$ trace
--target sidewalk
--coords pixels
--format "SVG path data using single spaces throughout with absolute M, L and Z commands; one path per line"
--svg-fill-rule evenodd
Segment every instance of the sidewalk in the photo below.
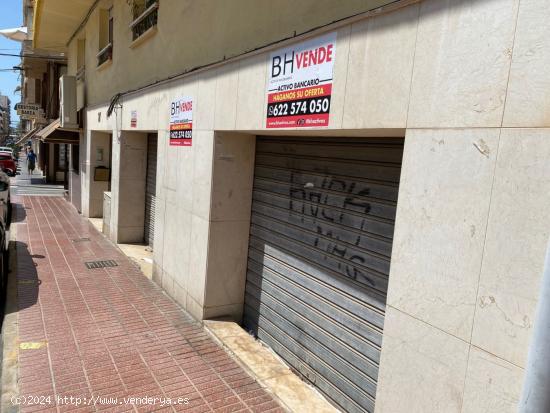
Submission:
M 65 192 L 64 185 L 46 184 L 45 181 L 45 177 L 40 169 L 36 169 L 32 175 L 28 173 L 27 161 L 26 160 L 26 155 L 22 152 L 20 155 L 17 167 L 18 176 L 11 178 L 12 193 L 23 196 L 28 195 L 57 196 L 63 196 Z
M 278 403 L 223 350 L 213 341 L 200 324 L 196 323 L 153 283 L 141 274 L 138 268 L 84 219 L 61 197 L 13 197 L 17 237 L 16 246 L 17 262 L 19 366 L 19 394 L 22 401 L 30 396 L 36 396 L 33 401 L 42 401 L 39 405 L 19 404 L 21 412 L 96 412 L 151 412 L 155 411 L 224 412 L 284 412 Z M 84 262 L 113 260 L 118 265 L 108 268 L 88 269 Z M 96 397 L 110 398 L 103 400 L 89 400 Z

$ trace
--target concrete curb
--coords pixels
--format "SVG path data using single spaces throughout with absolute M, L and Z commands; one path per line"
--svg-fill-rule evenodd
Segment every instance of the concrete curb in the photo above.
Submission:
M 9 270 L 6 303 L 6 312 L 4 322 L 2 328 L 2 346 L 1 350 L 2 358 L 2 368 L 0 380 L 0 392 L 1 396 L 0 405 L 0 411 L 4 413 L 19 413 L 19 406 L 12 403 L 11 398 L 19 396 L 18 381 L 18 322 L 17 299 L 17 273 L 16 275 L 17 262 L 16 249 L 15 245 L 17 224 L 12 223 L 10 230 L 9 261 Z
M 228 320 L 204 320 L 203 325 L 206 331 L 225 351 L 267 391 L 276 399 L 287 412 L 292 413 L 310 412 L 321 413 L 339 413 L 338 409 L 333 406 L 314 388 L 302 380 L 270 349 L 250 335 L 235 322 Z

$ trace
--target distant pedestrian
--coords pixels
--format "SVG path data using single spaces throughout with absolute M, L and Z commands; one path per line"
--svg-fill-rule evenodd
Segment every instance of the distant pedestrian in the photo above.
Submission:
M 36 160 L 37 159 L 36 155 L 32 149 L 30 149 L 27 155 L 27 166 L 29 174 L 31 174 L 32 175 L 35 168 Z

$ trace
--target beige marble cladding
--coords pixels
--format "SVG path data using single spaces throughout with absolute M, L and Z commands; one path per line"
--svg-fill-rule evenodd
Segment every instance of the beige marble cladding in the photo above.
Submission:
M 192 148 L 180 148 L 168 147 L 165 152 L 175 154 L 179 162 L 168 161 L 176 164 L 176 179 L 160 182 L 158 186 L 163 188 L 157 201 L 160 205 L 162 229 L 155 233 L 155 257 L 159 257 L 163 267 L 155 267 L 154 279 L 162 285 L 182 305 L 196 317 L 231 316 L 238 321 L 242 313 L 249 229 L 255 141 L 255 135 L 206 131 L 195 131 Z M 162 248 L 162 253 L 156 252 L 157 248 Z M 157 245 L 157 237 L 163 238 Z M 164 173 L 170 173 L 170 169 L 166 168 Z M 173 185 L 172 189 L 165 184 Z
M 462 413 L 476 413 L 480 412 L 489 413 L 513 413 L 517 412 L 517 407 L 522 389 L 523 371 L 524 370 L 491 354 L 472 346 L 470 351 L 468 365 L 465 382 L 464 397 Z
M 203 168 L 208 165 L 207 151 L 203 152 L 209 146 L 209 142 L 204 142 L 204 139 L 209 140 L 209 135 L 204 136 L 203 132 L 195 131 L 194 132 L 197 139 L 194 143 L 194 148 L 191 150 L 175 150 L 177 154 L 177 176 L 178 178 L 176 190 L 172 192 L 174 202 L 175 202 L 180 210 L 184 210 L 189 212 L 193 212 L 193 203 L 195 190 L 199 191 L 198 187 L 193 190 L 189 190 L 190 185 L 190 181 L 194 179 L 195 171 Z M 200 173 L 204 173 L 208 174 L 208 169 L 200 170 Z M 175 147 L 169 147 L 168 150 L 173 152 Z M 200 185 L 200 190 L 204 190 L 204 186 Z M 204 200 L 196 202 L 206 202 Z M 196 155 L 200 153 L 201 157 Z M 200 180 L 200 184 L 204 181 Z
M 100 166 L 105 167 L 109 167 L 110 147 L 111 136 L 107 133 L 90 131 L 86 135 L 86 139 L 83 144 L 86 148 L 88 159 L 82 164 L 82 193 L 83 197 L 82 208 L 83 215 L 87 217 L 103 217 L 103 192 L 108 190 L 108 182 L 104 181 L 95 181 L 94 176 L 95 168 Z M 100 160 L 100 153 L 102 155 Z
M 164 198 L 157 197 L 155 207 L 155 218 L 154 235 L 153 258 L 154 263 L 152 277 L 154 281 L 159 281 L 162 276 L 162 271 L 159 269 L 163 267 L 164 236 L 165 226 L 165 217 L 166 203 Z
M 169 216 L 167 224 L 174 227 L 176 232 L 174 235 L 177 242 L 174 242 L 174 254 L 175 258 L 174 267 L 174 280 L 183 286 L 189 286 L 190 280 L 190 263 L 192 258 L 191 255 L 191 240 L 193 228 L 192 223 L 193 214 L 187 213 L 181 213 L 176 203 L 176 210 L 173 216 Z M 184 276 L 189 273 L 188 277 Z
M 261 129 L 265 123 L 266 107 L 267 102 L 265 85 L 266 85 L 266 54 L 261 54 L 242 60 L 239 65 L 238 93 L 236 107 L 236 130 L 250 130 Z
M 528 343 L 531 335 L 547 243 L 550 233 L 549 205 L 550 201 L 550 129 L 502 129 L 489 217 L 483 262 L 480 279 L 472 342 L 476 345 L 519 366 L 525 365 Z
M 255 146 L 255 135 L 217 132 L 215 136 L 211 200 L 210 229 L 208 244 L 208 252 L 205 297 L 205 313 L 208 317 L 221 316 L 231 316 L 235 321 L 240 321 L 244 302 L 244 288 L 246 277 L 248 243 L 253 182 Z
M 214 69 L 201 73 L 198 82 L 196 102 L 195 108 L 197 109 L 194 115 L 194 128 L 198 130 L 214 130 L 214 120 L 215 110 L 211 109 L 215 107 L 216 98 L 217 70 Z
M 244 288 L 246 276 L 249 228 L 249 223 L 236 221 L 210 222 L 210 235 L 208 264 L 205 297 L 205 306 L 210 307 L 235 304 L 240 305 L 241 311 L 244 303 Z
M 123 111 L 119 121 L 119 124 L 122 129 L 139 131 L 140 130 L 148 130 L 148 126 L 157 122 L 159 115 L 159 111 L 162 107 L 160 104 L 161 98 L 161 94 L 155 94 L 151 102 L 143 98 L 147 91 L 142 91 L 142 92 L 134 94 L 130 97 L 123 100 Z M 134 115 L 137 122 L 133 128 L 131 122 Z
M 208 252 L 210 221 L 193 214 L 191 222 L 190 241 L 190 260 L 188 273 L 184 274 L 188 297 L 192 298 L 195 303 L 204 307 L 207 268 Z
M 336 55 L 334 62 L 332 87 L 331 106 L 328 129 L 341 129 L 343 120 L 344 104 L 346 96 L 347 78 L 351 27 L 347 26 L 336 31 Z
M 394 307 L 464 340 L 470 340 L 483 247 L 499 133 L 498 129 L 473 129 L 469 130 L 408 130 L 406 137 L 393 246 L 388 295 L 388 303 Z
M 212 176 L 214 145 L 214 133 L 211 131 L 194 131 L 193 154 L 186 153 L 179 156 L 184 157 L 193 157 L 193 168 L 189 175 L 181 177 L 179 191 L 192 191 L 192 213 L 204 219 L 210 219 L 211 194 L 212 188 Z
M 171 296 L 194 316 L 199 319 L 203 318 L 204 293 L 206 274 L 206 266 L 210 208 L 210 197 L 212 181 L 212 162 L 214 133 L 210 131 L 194 131 L 193 146 L 184 148 L 169 146 L 168 133 L 164 130 L 159 131 L 158 169 L 161 176 L 157 175 L 157 211 L 155 227 L 154 254 L 155 264 L 153 279 L 169 291 Z M 185 94 L 186 90 L 180 90 L 179 94 Z
M 430 412 L 460 413 L 469 346 L 463 341 L 391 307 L 387 307 L 384 334 L 375 410 L 376 413 L 425 413 Z
M 250 221 L 251 197 L 253 182 L 256 137 L 252 135 L 232 133 L 216 133 L 214 147 L 212 191 L 211 210 L 211 221 Z
M 418 21 L 419 5 L 414 5 L 389 14 L 361 21 L 352 25 L 350 39 L 346 94 L 343 119 L 343 128 L 406 128 L 407 113 L 410 91 L 416 35 Z M 385 52 L 391 49 L 391 53 Z
M 521 1 L 519 9 L 508 92 L 503 126 L 516 127 L 550 127 L 550 122 L 550 75 L 550 48 L 548 44 L 550 36 L 550 6 L 547 0 Z
M 145 188 L 147 157 L 147 133 L 125 131 L 120 133 L 120 138 L 113 140 L 113 157 L 118 156 L 119 162 L 113 162 L 112 186 L 111 223 L 111 238 L 118 243 L 143 242 L 144 237 L 145 201 Z
M 420 16 L 416 46 L 413 76 L 407 127 L 411 128 L 424 127 L 497 127 L 501 125 L 513 44 L 515 22 L 519 0 L 428 0 L 420 3 Z
M 218 130 L 234 130 L 236 126 L 237 104 L 239 80 L 240 62 L 235 62 L 224 65 L 218 71 L 216 87 L 214 118 L 214 128 Z M 239 86 L 243 87 L 242 82 Z

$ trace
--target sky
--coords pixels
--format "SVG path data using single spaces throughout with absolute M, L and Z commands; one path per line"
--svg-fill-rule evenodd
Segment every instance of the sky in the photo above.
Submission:
M 20 57 L 0 56 L 0 93 L 9 97 L 11 101 L 11 119 L 13 128 L 17 126 L 18 117 L 14 109 L 15 104 L 21 100 L 20 93 L 14 94 L 15 88 L 20 85 L 19 71 L 5 71 L 2 69 L 10 69 L 20 64 Z M 20 27 L 23 21 L 22 14 L 22 0 L 0 0 L 0 29 Z M 10 40 L 0 35 L 0 53 L 19 54 L 21 43 L 16 41 Z

